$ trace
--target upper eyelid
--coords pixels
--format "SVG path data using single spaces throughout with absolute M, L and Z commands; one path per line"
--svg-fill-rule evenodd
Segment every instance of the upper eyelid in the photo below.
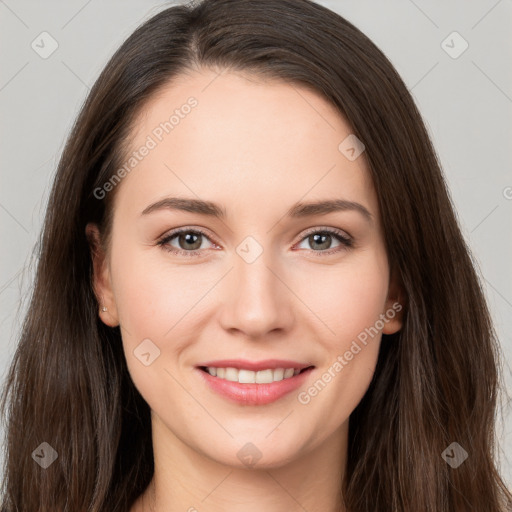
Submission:
M 329 227 L 325 226 L 321 226 L 319 227 L 314 227 L 306 229 L 302 236 L 301 240 L 307 236 L 313 233 L 320 232 L 327 232 L 331 234 L 336 234 L 339 236 L 352 240 L 353 236 L 346 231 L 340 228 Z
M 167 241 L 171 239 L 182 233 L 192 232 L 196 232 L 204 236 L 210 240 L 213 244 L 220 245 L 215 241 L 215 237 L 212 237 L 205 228 L 191 227 L 185 227 L 181 228 L 177 228 L 166 233 L 157 239 L 157 243 L 161 243 Z
M 184 232 L 196 232 L 208 238 L 212 244 L 219 246 L 221 245 L 208 232 L 207 228 L 189 226 L 179 228 L 175 228 L 158 239 L 158 243 L 168 242 L 169 241 L 178 235 Z M 353 237 L 346 231 L 338 228 L 323 226 L 315 226 L 306 229 L 301 236 L 294 244 L 294 245 L 303 241 L 308 236 L 313 233 L 321 232 L 325 231 L 332 235 L 336 235 L 349 241 L 353 241 Z M 197 249 L 189 252 L 200 251 L 200 249 Z

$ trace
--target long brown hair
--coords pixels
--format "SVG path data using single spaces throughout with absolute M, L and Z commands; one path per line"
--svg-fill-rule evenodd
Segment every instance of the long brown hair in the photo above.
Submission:
M 512 497 L 497 472 L 494 418 L 500 384 L 499 345 L 470 252 L 460 232 L 438 159 L 411 95 L 388 59 L 363 33 L 339 15 L 308 0 L 206 0 L 196 5 L 169 7 L 147 21 L 132 34 L 110 60 L 90 92 L 70 134 L 58 166 L 42 232 L 34 288 L 3 395 L 2 412 L 8 422 L 2 511 L 126 512 L 150 482 L 154 471 L 149 407 L 131 382 L 123 352 L 119 328 L 109 328 L 98 319 L 98 305 L 91 283 L 91 257 L 84 229 L 88 222 L 98 222 L 106 243 L 111 225 L 113 191 L 100 201 L 93 192 L 118 171 L 134 120 L 148 98 L 186 70 L 201 67 L 236 70 L 312 88 L 334 105 L 349 123 L 354 134 L 366 145 L 365 156 L 378 197 L 389 261 L 398 274 L 407 298 L 403 327 L 397 335 L 383 336 L 376 371 L 368 391 L 350 417 L 347 469 L 341 488 L 348 511 L 460 511 L 499 512 Z M 33 453 L 44 441 L 57 451 L 58 457 L 46 470 L 36 463 Z M 455 441 L 468 453 L 468 459 L 454 469 L 441 454 Z

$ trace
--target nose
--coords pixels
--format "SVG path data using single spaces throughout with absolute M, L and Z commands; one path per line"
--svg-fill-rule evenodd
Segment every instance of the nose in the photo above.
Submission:
M 271 258 L 270 251 L 265 251 L 254 261 L 250 264 L 238 255 L 234 254 L 234 268 L 227 276 L 223 287 L 222 306 L 220 321 L 222 328 L 233 333 L 240 332 L 250 339 L 263 339 L 271 333 L 286 332 L 292 328 L 295 317 L 293 307 L 294 296 L 287 282 L 286 272 Z

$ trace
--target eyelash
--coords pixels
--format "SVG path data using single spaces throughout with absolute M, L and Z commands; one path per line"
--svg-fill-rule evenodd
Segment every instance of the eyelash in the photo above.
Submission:
M 187 233 L 200 234 L 211 241 L 209 235 L 199 228 L 180 228 L 166 235 L 157 242 L 157 245 L 162 246 L 167 251 L 173 254 L 189 257 L 201 256 L 202 249 L 187 251 L 180 249 L 170 248 L 167 245 L 171 240 L 182 233 Z M 316 251 L 312 250 L 310 251 L 317 256 L 321 256 L 330 255 L 344 249 L 349 249 L 353 247 L 353 239 L 347 237 L 343 235 L 338 231 L 331 228 L 324 228 L 320 229 L 316 228 L 305 233 L 299 242 L 300 243 L 313 234 L 328 234 L 334 236 L 342 245 L 333 249 Z

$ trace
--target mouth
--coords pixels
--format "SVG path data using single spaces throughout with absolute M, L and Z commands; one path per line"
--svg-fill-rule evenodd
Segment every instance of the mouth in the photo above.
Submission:
M 221 397 L 242 405 L 263 405 L 275 402 L 289 394 L 307 381 L 316 366 L 288 362 L 278 361 L 263 363 L 237 363 L 237 366 L 245 366 L 245 368 L 238 368 L 234 366 L 225 366 L 226 362 L 216 362 L 217 366 L 210 364 L 196 366 L 197 373 L 210 390 Z M 251 365 L 260 369 L 247 369 Z M 235 364 L 232 360 L 230 364 Z

